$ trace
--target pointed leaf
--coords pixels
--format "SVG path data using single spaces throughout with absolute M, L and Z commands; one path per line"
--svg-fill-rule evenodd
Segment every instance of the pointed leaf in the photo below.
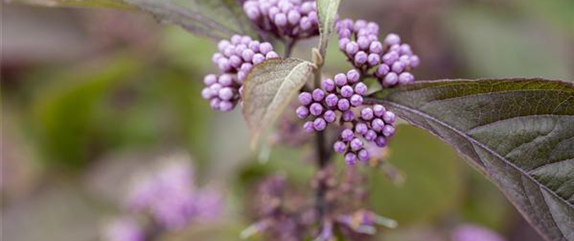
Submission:
M 365 101 L 372 103 L 381 103 L 401 117 L 413 124 L 429 131 L 451 145 L 475 167 L 495 183 L 526 218 L 547 240 L 558 241 L 574 240 L 574 85 L 563 82 L 538 79 L 504 79 L 502 80 L 457 80 L 423 81 L 389 91 L 378 92 Z
M 325 58 L 326 50 L 329 39 L 334 27 L 334 25 L 337 15 L 338 10 L 341 0 L 317 0 L 317 8 L 319 20 L 320 36 L 319 47 L 319 51 L 324 60 Z
M 277 118 L 297 94 L 312 74 L 314 64 L 307 61 L 293 58 L 283 60 L 281 59 L 270 59 L 254 67 L 250 72 L 244 81 L 243 88 L 243 114 L 253 134 L 252 144 L 256 144 L 258 139 L 267 128 L 271 127 Z

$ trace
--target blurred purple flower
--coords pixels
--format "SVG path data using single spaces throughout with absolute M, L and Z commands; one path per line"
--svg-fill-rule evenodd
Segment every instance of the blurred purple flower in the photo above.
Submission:
M 109 223 L 104 229 L 104 240 L 109 241 L 144 241 L 145 238 L 144 231 L 140 225 L 134 219 L 127 217 L 122 217 L 114 220 Z
M 470 224 L 463 224 L 465 225 L 460 225 L 453 230 L 451 234 L 452 241 L 506 241 L 503 237 L 491 230 L 486 228 Z
M 183 228 L 191 222 L 195 220 L 214 220 L 221 214 L 222 204 L 222 196 L 216 189 L 203 189 L 199 190 L 195 188 L 193 179 L 194 175 L 192 167 L 188 161 L 176 161 L 178 160 L 165 163 L 155 172 L 143 173 L 134 178 L 133 182 L 129 189 L 125 202 L 125 207 L 132 212 L 141 212 L 149 214 L 159 225 L 169 230 Z

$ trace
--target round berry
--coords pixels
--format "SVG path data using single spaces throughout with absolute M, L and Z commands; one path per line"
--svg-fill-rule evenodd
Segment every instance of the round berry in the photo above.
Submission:
M 335 112 L 331 110 L 327 110 L 323 115 L 323 118 L 329 123 L 331 123 L 335 121 L 336 119 L 336 114 Z
M 334 83 L 338 86 L 341 87 L 346 85 L 347 83 L 347 78 L 345 74 L 340 73 L 340 74 L 335 75 L 334 79 Z
M 341 141 L 338 141 L 334 143 L 333 148 L 335 152 L 340 153 L 341 153 L 341 154 L 345 152 L 346 148 L 346 144 L 345 143 Z
M 341 133 L 341 139 L 344 141 L 348 142 L 352 140 L 354 136 L 353 131 L 350 129 L 344 129 Z
M 307 106 L 308 105 L 313 101 L 312 95 L 311 94 L 307 92 L 302 92 L 304 93 L 299 94 L 298 98 L 300 103 L 303 105 Z
M 348 110 L 342 113 L 342 120 L 345 122 L 349 122 L 353 121 L 355 117 L 354 118 L 354 113 L 352 111 Z
M 313 89 L 312 96 L 313 100 L 318 102 L 323 100 L 325 96 L 325 92 L 322 90 L 318 88 L 314 90 Z
M 313 121 L 313 128 L 317 131 L 321 131 L 325 129 L 327 124 L 325 120 L 322 118 L 318 118 Z
M 325 104 L 330 107 L 334 107 L 337 106 L 339 99 L 336 94 L 329 94 L 325 99 Z
M 323 106 L 321 104 L 317 103 L 313 103 L 309 108 L 309 112 L 314 116 L 320 116 L 323 112 Z
M 301 119 L 304 119 L 308 117 L 309 115 L 309 109 L 307 107 L 303 106 L 299 106 L 296 110 L 296 112 L 297 116 Z
M 350 106 L 350 104 L 348 100 L 346 99 L 340 99 L 337 104 L 337 106 L 340 111 L 344 111 L 349 110 Z
M 352 84 L 356 83 L 360 80 L 360 76 L 359 72 L 355 69 L 351 69 L 353 70 L 349 70 L 346 75 L 348 81 Z

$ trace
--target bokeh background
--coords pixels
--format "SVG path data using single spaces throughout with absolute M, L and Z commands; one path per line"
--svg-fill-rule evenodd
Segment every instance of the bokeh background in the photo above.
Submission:
M 213 112 L 200 95 L 203 75 L 216 71 L 209 61 L 216 45 L 208 40 L 195 37 L 177 27 L 158 24 L 148 15 L 131 11 L 76 8 L 44 8 L 2 3 L 1 85 L 2 239 L 9 241 L 87 241 L 100 240 L 101 227 L 109 217 L 116 215 L 128 181 L 139 170 L 173 153 L 187 153 L 195 166 L 197 186 L 217 187 L 225 193 L 224 215 L 219 221 L 206 223 L 201 222 L 171 236 L 175 240 L 239 240 L 238 233 L 255 220 L 247 207 L 254 184 L 264 176 L 279 173 L 288 177 L 289 182 L 305 187 L 314 170 L 308 160 L 310 148 L 273 147 L 267 159 L 248 148 L 249 133 L 239 111 L 225 114 Z M 342 3 L 340 16 L 366 19 L 380 23 L 382 33 L 397 32 L 423 60 L 415 75 L 418 79 L 534 77 L 572 81 L 574 77 L 574 0 L 524 1 L 520 0 L 348 0 Z M 363 170 L 370 175 L 370 207 L 381 214 L 398 220 L 401 226 L 394 230 L 383 229 L 374 240 L 393 241 L 449 241 L 449 231 L 461 223 L 483 226 L 501 234 L 510 241 L 537 241 L 542 240 L 492 184 L 463 162 L 452 149 L 422 130 L 402 125 L 390 147 L 389 160 L 406 178 L 402 185 L 396 186 L 378 170 Z M 327 71 L 332 73 L 350 68 L 332 43 L 327 62 Z M 309 49 L 317 41 L 311 40 L 298 45 L 295 56 L 309 58 Z

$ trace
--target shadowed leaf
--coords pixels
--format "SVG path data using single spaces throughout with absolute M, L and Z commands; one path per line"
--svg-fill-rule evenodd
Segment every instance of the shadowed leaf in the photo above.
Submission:
M 559 241 L 574 240 L 574 86 L 569 83 L 536 79 L 503 79 L 501 80 L 455 80 L 423 81 L 389 91 L 378 92 L 365 100 L 371 103 L 381 103 L 401 117 L 413 124 L 429 131 L 451 145 L 476 168 L 491 179 L 536 229 L 548 240 Z
M 257 143 L 258 139 L 265 130 L 270 127 L 310 77 L 313 70 L 313 64 L 303 60 L 290 58 L 285 60 L 277 59 L 270 59 L 254 67 L 246 78 L 243 85 L 243 114 L 253 134 L 252 145 Z
M 58 7 L 103 7 L 129 9 L 133 9 L 138 8 L 153 15 L 159 22 L 178 25 L 187 31 L 198 36 L 207 37 L 215 40 L 228 39 L 234 34 L 248 35 L 253 37 L 257 36 L 255 31 L 250 21 L 247 17 L 238 1 L 232 0 L 12 0 L 3 0 L 7 2 L 21 3 L 41 6 Z

